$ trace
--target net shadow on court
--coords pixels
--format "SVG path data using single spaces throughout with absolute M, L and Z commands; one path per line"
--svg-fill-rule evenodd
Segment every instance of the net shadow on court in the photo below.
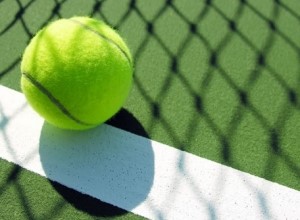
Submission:
M 158 3 L 157 9 L 150 18 L 143 13 L 145 9 L 135 0 L 126 1 L 126 7 L 119 9 L 118 20 L 112 20 L 105 7 L 110 4 L 110 0 L 95 0 L 90 6 L 87 14 L 93 17 L 99 17 L 109 24 L 119 30 L 125 29 L 132 16 L 138 17 L 142 29 L 132 30 L 144 33 L 133 51 L 136 69 L 134 79 L 134 86 L 146 104 L 140 108 L 147 108 L 151 114 L 151 123 L 143 129 L 127 121 L 129 112 L 121 111 L 118 116 L 107 123 L 145 137 L 156 138 L 155 128 L 159 126 L 168 136 L 169 143 L 185 151 L 189 150 L 191 141 L 197 139 L 196 127 L 202 122 L 209 128 L 216 147 L 219 152 L 222 163 L 241 170 L 247 170 L 235 156 L 234 138 L 238 134 L 244 119 L 250 114 L 258 123 L 264 133 L 267 140 L 264 145 L 269 153 L 265 159 L 265 165 L 261 172 L 262 177 L 273 181 L 279 163 L 284 164 L 296 179 L 300 181 L 300 165 L 295 159 L 283 146 L 282 141 L 286 124 L 290 123 L 292 115 L 300 110 L 299 95 L 299 89 L 295 88 L 285 77 L 285 73 L 281 72 L 268 61 L 278 38 L 293 52 L 292 58 L 299 61 L 300 55 L 299 43 L 292 38 L 277 24 L 282 12 L 299 23 L 300 15 L 296 10 L 280 0 L 270 0 L 272 7 L 270 17 L 266 15 L 249 1 L 245 0 L 236 1 L 236 8 L 233 13 L 229 15 L 212 0 L 205 0 L 201 5 L 195 5 L 198 9 L 197 15 L 192 18 L 188 13 L 180 8 L 175 1 L 169 0 Z M 24 4 L 19 0 L 15 0 L 18 7 L 11 19 L 6 22 L 4 26 L 0 26 L 0 38 L 4 38 L 17 26 L 21 27 L 23 31 L 22 40 L 28 43 L 36 31 L 52 20 L 63 17 L 63 8 L 70 5 L 68 0 L 59 1 L 55 0 L 45 19 L 41 20 L 39 24 L 32 28 L 25 18 L 37 2 L 32 0 Z M 217 78 L 223 80 L 229 89 L 232 96 L 238 100 L 230 119 L 225 127 L 221 126 L 208 106 L 209 98 L 208 94 Z M 252 94 L 256 92 L 257 85 L 264 76 L 277 85 L 285 98 L 283 103 L 279 107 L 279 112 L 276 119 L 272 121 L 265 115 L 257 104 L 253 103 Z M 238 38 L 242 45 L 250 50 L 250 55 L 255 58 L 251 69 L 249 69 L 243 82 L 237 82 L 233 75 L 223 63 L 224 54 L 235 38 Z M 167 63 L 162 71 L 165 75 L 159 86 L 159 91 L 155 94 L 149 90 L 149 86 L 142 76 L 142 70 L 143 56 L 149 53 L 153 44 L 154 41 Z M 175 80 L 183 89 L 179 91 L 183 93 L 191 100 L 185 108 L 195 112 L 188 120 L 182 133 L 178 134 L 176 127 L 167 115 L 171 113 L 166 104 Z M 182 24 L 183 30 L 178 30 L 173 26 L 174 33 L 181 31 L 185 33 L 175 50 L 158 29 L 161 20 L 170 13 Z M 258 45 L 243 29 L 240 24 L 246 11 L 253 14 L 254 18 L 261 21 L 267 31 L 262 44 Z M 205 51 L 207 60 L 198 60 L 199 63 L 205 63 L 205 71 L 199 72 L 195 70 L 191 72 L 186 71 L 183 67 L 188 62 L 185 57 L 189 50 L 191 45 L 199 45 Z M 217 43 L 213 42 L 203 30 L 202 26 L 210 18 L 209 13 L 215 13 L 226 28 L 223 35 Z M 6 63 L 0 66 L 0 80 L 4 80 L 8 75 L 17 75 L 21 58 L 21 47 L 19 55 L 6 59 Z M 23 202 L 28 218 L 33 216 L 30 209 L 26 208 L 26 198 L 22 193 L 22 187 L 18 185 L 17 177 L 21 168 L 15 167 L 8 176 L 8 184 L 16 184 Z M 217 214 L 213 204 L 201 197 L 201 190 L 194 186 L 191 178 L 191 185 L 201 200 L 206 203 L 212 217 Z M 194 85 L 193 79 L 190 74 L 197 76 L 201 74 L 198 86 Z M 56 183 L 51 183 L 62 195 L 64 192 L 63 187 Z M 300 67 L 298 62 L 294 75 L 298 75 L 298 86 L 300 82 Z M 258 203 L 262 204 L 264 200 L 263 195 L 258 195 Z M 9 0 L 1 0 L 0 5 L 1 6 Z M 75 192 L 67 191 L 68 196 Z M 177 112 L 177 118 L 180 119 L 181 115 Z M 266 208 L 268 204 L 263 204 L 262 208 Z M 290 187 L 298 187 L 294 184 Z M 6 189 L 2 187 L 0 192 Z

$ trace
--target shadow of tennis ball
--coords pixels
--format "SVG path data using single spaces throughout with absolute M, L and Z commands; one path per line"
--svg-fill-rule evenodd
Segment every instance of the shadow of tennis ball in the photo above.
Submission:
M 62 130 L 45 123 L 42 129 L 39 149 L 41 162 L 46 175 L 55 189 L 71 204 L 76 208 L 95 216 L 112 216 L 121 215 L 128 212 L 124 210 L 131 210 L 145 200 L 153 184 L 154 172 L 154 154 L 149 139 L 127 132 L 128 131 L 135 131 L 140 132 L 139 135 L 148 136 L 138 120 L 124 109 L 109 122 L 115 126 L 104 124 L 94 129 L 83 131 L 72 131 Z M 119 125 L 127 131 L 114 127 Z M 120 208 L 115 207 L 109 204 L 117 204 Z

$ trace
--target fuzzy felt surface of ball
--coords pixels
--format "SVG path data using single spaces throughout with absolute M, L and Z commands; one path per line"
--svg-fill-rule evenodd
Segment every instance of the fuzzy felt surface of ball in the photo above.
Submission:
M 82 130 L 94 127 L 104 122 L 113 116 L 120 110 L 129 94 L 132 83 L 133 69 L 133 63 L 131 54 L 126 44 L 117 32 L 103 22 L 98 20 L 86 17 L 74 17 L 67 19 L 60 19 L 49 24 L 38 32 L 32 39 L 26 48 L 23 55 L 21 65 L 21 88 L 28 102 L 33 108 L 38 113 L 49 123 L 61 128 L 75 130 Z

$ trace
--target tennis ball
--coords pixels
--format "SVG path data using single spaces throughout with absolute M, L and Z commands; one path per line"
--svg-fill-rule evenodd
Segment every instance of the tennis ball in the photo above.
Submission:
M 21 65 L 21 88 L 28 102 L 36 112 L 40 114 L 47 122 L 61 128 L 75 130 L 82 130 L 94 127 L 106 121 L 119 111 L 129 94 L 132 82 L 133 68 L 133 62 L 129 49 L 117 32 L 103 22 L 87 17 L 73 17 L 68 19 L 61 19 L 51 23 L 37 33 L 32 39 L 26 48 L 23 55 Z

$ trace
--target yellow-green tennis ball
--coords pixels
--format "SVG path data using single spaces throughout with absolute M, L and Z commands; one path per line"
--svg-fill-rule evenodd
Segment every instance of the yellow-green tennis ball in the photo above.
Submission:
M 106 121 L 119 111 L 128 96 L 132 82 L 133 67 L 131 54 L 128 48 L 120 36 L 111 27 L 100 21 L 86 17 L 75 17 L 68 19 L 61 19 L 51 23 L 37 33 L 26 48 L 22 58 L 21 69 L 22 74 L 21 81 L 21 88 L 29 103 L 45 120 L 54 125 L 61 128 L 76 130 L 82 130 L 94 127 Z

